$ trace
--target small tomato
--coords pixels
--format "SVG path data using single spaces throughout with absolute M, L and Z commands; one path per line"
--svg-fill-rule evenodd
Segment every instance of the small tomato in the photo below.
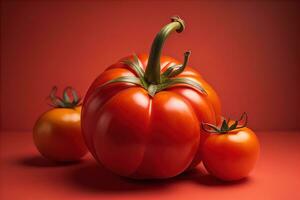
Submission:
M 56 161 L 74 161 L 78 160 L 86 154 L 87 152 L 81 132 L 81 124 L 80 119 L 81 111 L 80 100 L 77 95 L 74 89 L 69 87 L 64 90 L 63 94 L 63 98 L 55 96 L 57 89 L 55 86 L 52 90 L 50 97 L 54 108 L 42 114 L 39 118 L 35 124 L 33 131 L 33 137 L 34 143 L 39 151 L 45 158 Z M 73 99 L 71 102 L 68 92 L 70 91 L 73 95 Z
M 204 123 L 203 122 L 202 126 L 205 131 L 202 138 L 202 160 L 205 167 L 210 174 L 222 180 L 228 181 L 241 179 L 247 176 L 254 167 L 255 164 L 259 155 L 259 151 L 260 147 L 258 139 L 253 131 L 246 127 L 247 121 L 247 116 L 244 112 L 240 120 L 233 122 L 229 120 L 224 119 L 220 128 L 210 124 Z M 245 116 L 245 124 L 241 126 L 238 125 L 238 122 L 244 118 Z

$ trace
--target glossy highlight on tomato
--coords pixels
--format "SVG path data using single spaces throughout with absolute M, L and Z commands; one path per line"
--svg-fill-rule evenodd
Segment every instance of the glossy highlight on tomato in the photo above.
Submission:
M 167 178 L 175 176 L 190 168 L 194 167 L 201 161 L 199 143 L 200 145 L 200 122 L 216 123 L 221 111 L 220 101 L 216 93 L 212 88 L 200 75 L 195 69 L 186 66 L 190 52 L 185 52 L 185 59 L 183 65 L 171 57 L 161 56 L 161 49 L 166 38 L 173 31 L 181 32 L 184 28 L 184 22 L 176 16 L 170 24 L 166 25 L 157 35 L 153 43 L 150 55 L 142 54 L 125 57 L 109 67 L 96 79 L 90 87 L 83 102 L 82 119 L 82 129 L 87 147 L 98 162 L 111 171 L 122 176 L 140 179 Z

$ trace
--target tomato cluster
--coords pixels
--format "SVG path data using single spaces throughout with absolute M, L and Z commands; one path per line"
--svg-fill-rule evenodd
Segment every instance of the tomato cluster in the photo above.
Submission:
M 173 58 L 161 55 L 162 48 L 167 37 L 174 31 L 181 33 L 185 27 L 184 21 L 178 17 L 173 17 L 172 22 L 163 27 L 154 39 L 149 56 L 145 54 L 132 55 L 121 59 L 109 67 L 97 77 L 90 87 L 83 102 L 80 128 L 80 114 L 79 99 L 72 89 L 73 102 L 68 95 L 68 87 L 63 94 L 63 98 L 55 97 L 56 87 L 50 96 L 55 108 L 43 114 L 37 122 L 34 129 L 34 141 L 41 154 L 50 159 L 58 161 L 78 160 L 86 153 L 83 138 L 88 149 L 96 160 L 108 169 L 119 175 L 139 179 L 159 179 L 172 177 L 197 166 L 202 161 L 208 172 L 214 176 L 223 180 L 237 180 L 247 176 L 253 168 L 259 153 L 259 143 L 254 133 L 246 127 L 247 121 L 247 115 L 243 114 L 240 120 L 234 121 L 221 119 L 221 105 L 218 95 L 196 70 L 187 65 L 191 51 L 184 52 L 184 60 L 182 64 Z
M 202 160 L 210 173 L 222 179 L 233 180 L 245 177 L 252 168 L 258 153 L 258 143 L 253 132 L 245 128 L 240 130 L 235 124 L 235 129 L 225 130 L 223 125 L 222 134 L 209 134 L 201 127 L 201 123 L 212 124 L 220 124 L 221 107 L 218 95 L 196 70 L 187 66 L 190 51 L 185 53 L 183 64 L 170 57 L 161 56 L 162 47 L 169 34 L 175 31 L 182 32 L 186 26 L 179 17 L 173 17 L 172 22 L 163 27 L 155 38 L 149 55 L 143 54 L 129 56 L 120 60 L 106 69 L 91 85 L 83 102 L 82 119 L 82 128 L 87 147 L 95 158 L 108 169 L 122 176 L 141 179 L 150 178 L 167 178 L 175 176 L 195 166 Z

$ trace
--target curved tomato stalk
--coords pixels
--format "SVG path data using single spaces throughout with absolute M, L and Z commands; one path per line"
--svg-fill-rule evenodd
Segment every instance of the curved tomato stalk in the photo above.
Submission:
M 161 74 L 160 58 L 163 45 L 168 36 L 173 32 L 176 31 L 179 33 L 183 31 L 185 27 L 185 24 L 183 20 L 176 16 L 171 18 L 172 21 L 164 27 L 161 30 L 156 36 L 152 45 L 147 66 L 145 72 L 143 69 L 142 64 L 138 57 L 134 53 L 133 60 L 128 59 L 123 61 L 122 62 L 131 68 L 137 75 L 137 77 L 133 76 L 126 76 L 117 78 L 109 81 L 99 87 L 102 87 L 108 84 L 120 82 L 124 82 L 133 84 L 141 86 L 148 91 L 149 95 L 153 97 L 156 93 L 163 90 L 173 86 L 177 84 L 183 84 L 189 87 L 191 87 L 197 90 L 201 93 L 207 95 L 206 91 L 204 89 L 200 84 L 196 82 L 191 79 L 185 78 L 176 78 L 179 74 L 183 72 L 188 62 L 189 57 L 191 53 L 190 51 L 184 52 L 184 61 L 182 65 L 176 65 L 169 67 L 166 71 Z
M 170 67 L 162 74 L 162 78 L 165 79 L 166 79 L 177 76 L 178 75 L 183 72 L 188 62 L 189 57 L 191 53 L 191 51 L 188 51 L 184 53 L 184 61 L 182 65 L 174 65 Z
M 58 108 L 74 108 L 80 105 L 81 105 L 81 99 L 78 95 L 76 91 L 76 90 L 69 86 L 64 89 L 62 95 L 62 97 L 57 96 L 56 94 L 57 90 L 57 86 L 53 86 L 53 87 L 48 98 L 51 100 L 50 106 Z
M 212 124 L 206 123 L 201 123 L 202 129 L 206 131 L 206 132 L 213 133 L 226 133 L 235 130 L 243 128 L 247 126 L 248 120 L 248 116 L 246 112 L 244 112 L 241 116 L 239 120 L 236 120 L 232 125 L 228 124 L 230 123 L 230 119 L 228 117 L 227 121 L 225 118 L 223 118 L 222 123 L 220 127 L 218 127 Z M 243 121 L 245 122 L 241 125 L 238 124 L 241 122 Z

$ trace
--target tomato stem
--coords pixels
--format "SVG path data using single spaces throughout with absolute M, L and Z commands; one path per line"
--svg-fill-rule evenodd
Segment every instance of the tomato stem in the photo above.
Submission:
M 161 77 L 160 73 L 161 69 L 160 63 L 160 59 L 163 45 L 168 36 L 173 32 L 176 31 L 179 33 L 183 31 L 185 27 L 184 21 L 177 16 L 171 18 L 172 22 L 163 27 L 160 31 L 156 36 L 152 44 L 148 62 L 145 73 L 145 77 L 146 81 L 150 84 L 160 84 L 161 82 Z
M 181 32 L 185 29 L 184 21 L 177 17 L 172 17 L 172 22 L 163 27 L 160 31 L 156 36 L 154 40 L 152 45 L 150 54 L 146 68 L 145 72 L 143 68 L 142 63 L 136 55 L 133 55 L 133 59 L 127 59 L 120 61 L 134 71 L 137 76 L 124 76 L 108 81 L 100 86 L 100 88 L 112 83 L 124 82 L 141 86 L 148 91 L 148 93 L 152 98 L 158 92 L 174 86 L 179 85 L 192 88 L 198 91 L 203 95 L 207 95 L 205 89 L 198 82 L 191 79 L 187 77 L 176 77 L 185 70 L 191 53 L 190 51 L 184 52 L 184 59 L 183 64 L 176 64 L 172 66 L 168 66 L 167 70 L 161 74 L 161 68 L 160 63 L 162 47 L 166 39 L 173 31 Z

